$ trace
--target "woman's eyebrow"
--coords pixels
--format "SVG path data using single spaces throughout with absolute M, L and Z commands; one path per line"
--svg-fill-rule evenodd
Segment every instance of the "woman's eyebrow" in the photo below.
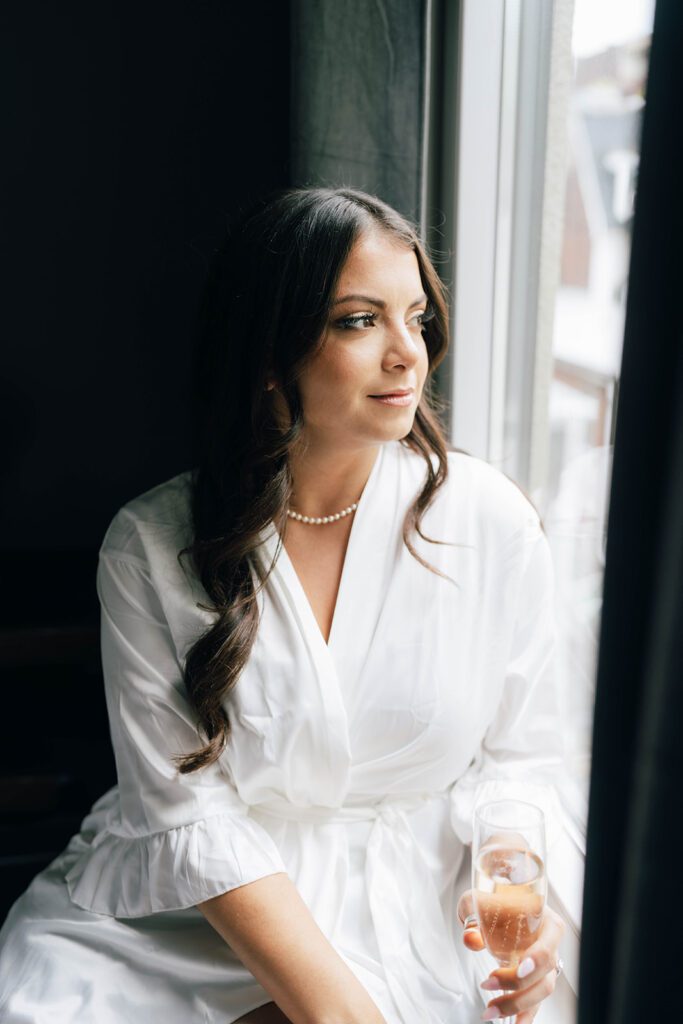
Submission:
M 333 306 L 335 306 L 351 300 L 366 302 L 381 308 L 386 308 L 386 304 L 383 300 L 365 295 L 357 294 L 349 294 L 334 301 Z M 427 297 L 424 293 L 411 303 L 408 309 L 424 304 L 428 301 Z

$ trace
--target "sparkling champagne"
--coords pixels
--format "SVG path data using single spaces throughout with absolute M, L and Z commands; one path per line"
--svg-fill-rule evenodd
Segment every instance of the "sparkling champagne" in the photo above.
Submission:
M 473 897 L 483 939 L 490 953 L 504 966 L 514 966 L 523 956 L 524 952 L 534 941 L 542 921 L 546 895 L 546 876 L 543 860 L 529 849 L 505 845 L 486 845 L 481 848 L 475 864 Z

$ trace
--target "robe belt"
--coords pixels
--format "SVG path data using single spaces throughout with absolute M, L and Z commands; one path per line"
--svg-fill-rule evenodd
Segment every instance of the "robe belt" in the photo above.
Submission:
M 294 806 L 288 802 L 251 805 L 255 813 L 298 822 L 343 823 L 373 820 L 367 845 L 365 874 L 370 907 L 381 957 L 389 989 L 403 1020 L 408 1024 L 438 1020 L 427 1009 L 426 994 L 420 985 L 419 974 L 426 974 L 431 984 L 440 990 L 440 1001 L 460 1002 L 467 985 L 429 868 L 425 862 L 408 820 L 408 815 L 433 800 L 446 798 L 448 790 L 437 792 L 387 795 L 375 803 L 332 808 L 317 806 Z

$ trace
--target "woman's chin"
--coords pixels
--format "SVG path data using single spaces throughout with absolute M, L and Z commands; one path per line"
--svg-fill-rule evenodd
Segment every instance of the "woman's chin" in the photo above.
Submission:
M 374 417 L 375 425 L 388 434 L 402 436 L 401 431 L 408 432 L 411 428 L 415 419 L 416 409 L 414 405 L 407 407 L 386 407 L 382 408 L 380 403 L 381 415 Z
M 409 414 L 395 417 L 392 422 L 387 422 L 378 427 L 375 423 L 371 432 L 376 438 L 378 443 L 401 439 L 405 437 L 409 434 L 413 427 L 415 416 L 412 410 Z

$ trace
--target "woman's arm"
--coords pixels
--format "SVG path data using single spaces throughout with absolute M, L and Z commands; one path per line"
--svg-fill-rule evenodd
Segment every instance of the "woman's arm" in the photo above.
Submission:
M 321 931 L 293 883 L 286 874 L 278 873 L 257 880 L 198 904 L 199 909 L 293 1024 L 385 1024 L 384 1018 L 364 988 Z
M 236 789 L 218 762 L 190 775 L 179 775 L 172 758 L 196 750 L 198 739 L 196 715 L 188 700 L 176 646 L 155 583 L 155 576 L 174 581 L 175 559 L 161 562 L 154 574 L 137 529 L 132 532 L 127 516 L 119 515 L 113 520 L 101 550 L 96 581 L 101 604 L 101 646 L 110 728 L 118 772 L 122 835 L 104 830 L 67 875 L 70 896 L 76 904 L 95 913 L 126 918 L 197 906 L 294 1024 L 384 1024 L 383 1018 L 365 990 L 322 933 L 288 875 L 279 851 L 267 831 L 250 817 Z M 108 549 L 118 537 L 127 549 Z M 147 525 L 146 537 L 155 536 L 159 528 Z

